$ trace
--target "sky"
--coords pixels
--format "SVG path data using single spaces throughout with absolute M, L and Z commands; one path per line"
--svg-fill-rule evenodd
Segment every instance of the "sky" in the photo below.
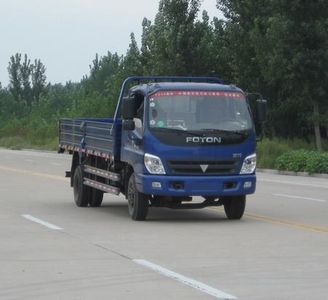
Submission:
M 139 43 L 142 29 L 141 24 L 144 16 L 153 21 L 158 9 L 159 0 L 19 0 L 0 0 L 0 81 L 3 86 L 7 86 L 9 81 L 7 68 L 10 57 L 16 53 L 27 54 L 31 60 L 40 59 L 46 67 L 46 75 L 49 82 L 56 83 L 70 81 L 78 81 L 89 72 L 89 67 L 97 52 L 100 56 L 106 55 L 108 51 L 114 53 L 125 54 L 130 42 L 130 33 L 134 32 Z M 216 0 L 202 0 L 201 10 L 207 10 L 210 18 L 221 15 L 216 7 Z

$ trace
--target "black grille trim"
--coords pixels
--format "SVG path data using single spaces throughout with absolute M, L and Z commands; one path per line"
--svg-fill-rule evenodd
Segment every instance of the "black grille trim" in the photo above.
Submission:
M 172 173 L 173 174 L 196 175 L 230 175 L 236 173 L 239 165 L 239 160 L 238 159 L 234 160 L 203 161 L 199 160 L 195 161 L 190 161 L 172 160 L 168 161 L 168 164 Z M 208 166 L 205 172 L 202 171 L 201 165 L 208 165 Z

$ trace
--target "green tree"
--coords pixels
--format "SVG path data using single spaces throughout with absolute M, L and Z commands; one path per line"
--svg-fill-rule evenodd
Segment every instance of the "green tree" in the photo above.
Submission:
M 124 76 L 126 77 L 136 75 L 142 75 L 143 71 L 140 58 L 140 53 L 135 37 L 134 33 L 131 33 L 131 37 L 130 35 L 131 41 L 129 47 L 125 56 L 122 63 L 123 67 Z
M 46 74 L 46 68 L 42 62 L 38 59 L 36 59 L 33 64 L 31 70 L 31 79 L 32 89 L 31 89 L 33 100 L 34 103 L 38 104 L 40 100 L 42 93 L 46 92 L 47 85 L 45 72 Z
M 90 75 L 83 81 L 83 85 L 86 90 L 86 94 L 96 91 L 102 95 L 106 96 L 107 90 L 107 84 L 110 79 L 117 74 L 122 70 L 122 65 L 123 57 L 115 53 L 108 52 L 106 56 L 99 57 L 97 53 L 95 58 L 90 66 Z
M 1 83 L 0 86 L 0 125 L 2 126 L 6 124 L 10 119 L 12 116 L 12 115 L 16 108 L 16 104 L 17 105 L 13 98 L 12 94 L 5 88 L 2 88 Z
M 46 69 L 42 62 L 39 60 L 35 60 L 33 65 L 25 53 L 23 61 L 22 59 L 22 55 L 18 53 L 10 58 L 8 69 L 9 77 L 9 90 L 12 94 L 16 102 L 19 103 L 21 112 L 27 107 L 29 112 L 33 104 L 38 104 L 42 93 L 46 92 L 46 77 L 45 73 Z
M 32 67 L 30 60 L 27 56 L 25 53 L 24 58 L 24 59 L 19 68 L 19 69 L 21 76 L 21 82 L 20 84 L 22 88 L 21 93 L 22 91 L 21 97 L 25 102 L 28 108 L 30 109 L 32 105 L 33 100 L 32 96 L 31 77 L 33 69 L 33 65 Z
M 298 111 L 304 111 L 303 116 L 312 122 L 314 131 L 317 149 L 321 151 L 322 147 L 320 128 L 320 111 L 324 113 L 324 109 L 327 105 L 328 67 L 328 26 L 327 18 L 328 14 L 328 7 L 326 2 L 321 0 L 309 2 L 296 0 L 286 3 L 272 4 L 270 7 L 272 11 L 272 16 L 265 21 L 257 19 L 253 31 L 253 41 L 260 41 L 266 46 L 257 48 L 257 57 L 262 64 L 266 66 L 262 72 L 265 76 L 267 80 L 275 83 L 279 82 L 279 87 L 286 99 L 296 107 L 298 106 Z M 261 31 L 261 27 L 266 29 Z M 307 113 L 312 110 L 312 114 Z M 299 120 L 303 117 L 299 115 Z
M 327 20 L 328 12 L 328 7 L 325 1 L 321 0 L 309 2 L 296 0 L 287 2 L 278 2 L 266 0 L 217 0 L 218 7 L 224 12 L 226 19 L 226 29 L 232 61 L 233 77 L 245 88 L 251 90 L 257 90 L 270 97 L 271 115 L 270 123 L 276 132 L 289 136 L 301 136 L 310 128 L 308 120 L 312 122 L 316 139 L 317 148 L 322 150 L 320 131 L 321 112 L 327 107 L 328 65 L 328 24 Z
M 146 65 L 148 69 L 145 71 L 149 74 L 178 75 L 195 74 L 194 57 L 197 42 L 195 39 L 195 24 L 200 5 L 200 0 L 161 0 L 159 4 L 159 9 L 153 25 L 146 19 L 143 22 L 143 30 L 141 51 L 143 56 L 143 61 L 147 60 Z
M 101 57 L 97 55 L 90 68 L 90 75 L 82 80 L 83 94 L 79 100 L 77 107 L 77 109 L 81 111 L 84 116 L 92 116 L 107 117 L 113 114 L 117 101 L 120 85 L 124 77 L 123 73 L 124 71 L 124 58 L 116 53 L 113 54 L 109 52 L 105 56 Z
M 22 101 L 21 97 L 22 93 L 22 89 L 21 82 L 22 82 L 21 75 L 21 54 L 17 53 L 15 55 L 10 57 L 9 66 L 8 65 L 9 81 L 9 89 L 13 96 L 16 102 L 20 103 Z

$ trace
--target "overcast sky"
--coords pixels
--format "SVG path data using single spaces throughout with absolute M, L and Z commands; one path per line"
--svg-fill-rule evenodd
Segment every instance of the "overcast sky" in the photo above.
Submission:
M 46 74 L 49 81 L 53 83 L 60 82 L 64 83 L 69 80 L 78 81 L 89 71 L 89 66 L 96 54 L 105 55 L 107 51 L 125 54 L 130 41 L 130 33 L 134 32 L 139 42 L 141 34 L 141 24 L 144 16 L 153 21 L 158 8 L 158 0 L 30 0 L 0 0 L 0 81 L 4 87 L 8 84 L 8 75 L 7 68 L 10 56 L 16 53 L 27 54 L 31 60 L 40 59 L 45 65 L 47 69 Z M 216 0 L 203 0 L 202 8 L 208 11 L 210 17 L 219 16 L 219 12 L 216 8 Z

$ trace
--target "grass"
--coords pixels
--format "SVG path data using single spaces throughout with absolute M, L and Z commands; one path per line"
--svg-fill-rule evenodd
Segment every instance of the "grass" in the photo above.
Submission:
M 14 136 L 12 137 L 4 137 L 0 138 L 0 145 L 1 147 L 8 148 L 14 150 L 20 150 L 23 148 L 28 148 L 29 143 L 23 138 L 19 136 Z
M 29 149 L 48 150 L 57 150 L 58 144 L 58 131 L 56 122 L 51 122 L 47 123 L 42 121 L 42 119 L 33 120 L 25 119 L 20 120 L 14 119 L 13 121 L 6 124 L 0 127 L 0 147 L 3 147 L 17 150 L 31 148 Z
M 8 148 L 14 150 L 28 149 L 47 150 L 57 150 L 58 148 L 58 138 L 51 138 L 40 141 L 31 140 L 25 137 L 19 136 L 14 136 L 10 137 L 1 137 L 0 140 L 0 147 Z

